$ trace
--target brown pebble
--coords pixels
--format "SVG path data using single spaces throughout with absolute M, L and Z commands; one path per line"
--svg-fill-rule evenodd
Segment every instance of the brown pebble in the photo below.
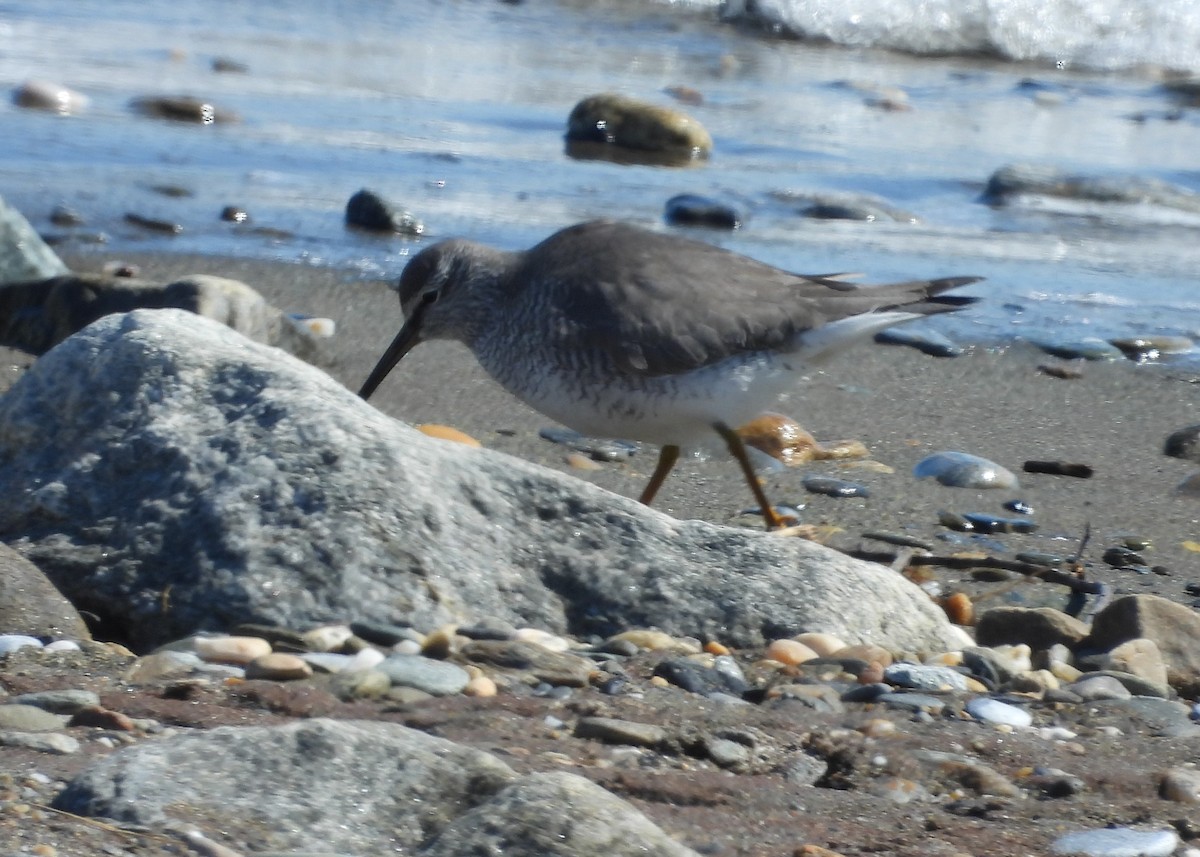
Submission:
M 131 718 L 122 713 L 98 706 L 87 706 L 75 712 L 68 724 L 70 726 L 97 727 L 117 731 L 129 732 L 134 731 L 136 727 Z
M 731 652 L 729 648 L 718 642 L 714 641 L 710 641 L 704 645 L 704 651 L 715 656 L 729 655 Z
M 578 452 L 572 452 L 565 456 L 565 462 L 575 469 L 586 471 L 595 471 L 601 469 L 602 465 L 590 457 Z
M 861 684 L 877 684 L 883 682 L 884 678 L 884 667 L 879 661 L 872 661 L 860 672 L 857 680 Z
M 274 652 L 254 659 L 245 666 L 245 675 L 248 680 L 256 679 L 278 681 L 287 681 L 304 679 L 312 676 L 313 672 L 311 665 L 296 655 L 283 652 Z
M 466 433 L 452 427 L 438 424 L 422 424 L 416 426 L 417 430 L 428 436 L 450 441 L 477 448 L 483 446 L 478 440 Z
M 969 626 L 974 624 L 974 608 L 970 598 L 964 593 L 959 592 L 942 599 L 940 603 L 950 621 L 954 624 L 962 626 Z

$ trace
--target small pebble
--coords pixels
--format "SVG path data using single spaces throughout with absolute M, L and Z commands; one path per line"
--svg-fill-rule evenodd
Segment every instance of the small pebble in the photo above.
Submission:
M 818 632 L 807 632 L 797 635 L 793 639 L 809 648 L 821 657 L 828 657 L 846 648 L 845 642 L 834 635 Z
M 482 698 L 487 697 L 493 697 L 497 695 L 498 689 L 494 680 L 484 675 L 480 675 L 471 678 L 463 689 L 463 694 L 467 696 L 478 697 Z
M 575 737 L 593 739 L 611 743 L 650 747 L 659 745 L 667 741 L 668 733 L 661 726 L 605 717 L 581 717 L 577 723 L 574 732 Z
M 256 658 L 247 664 L 245 676 L 248 680 L 259 679 L 277 681 L 287 681 L 303 679 L 311 677 L 313 673 L 312 666 L 299 656 L 288 653 L 279 652 L 266 654 Z
M 196 637 L 193 642 L 193 651 L 203 660 L 216 663 L 242 665 L 271 652 L 271 646 L 266 640 L 255 637 L 243 637 L 228 636 L 224 637 Z
M 789 639 L 773 640 L 766 648 L 765 655 L 768 659 L 787 665 L 794 665 L 818 658 L 818 653 L 808 646 L 795 640 Z
M 1069 685 L 1067 689 L 1086 701 L 1113 700 L 1131 699 L 1132 694 L 1119 680 L 1110 676 L 1098 676 L 1088 677 L 1083 678 Z
M 926 457 L 915 466 L 913 473 L 917 479 L 933 477 L 941 484 L 947 486 L 980 489 L 1014 489 L 1018 487 L 1017 478 L 1011 471 L 982 457 L 958 451 L 942 451 Z
M 1163 774 L 1160 783 L 1159 793 L 1162 798 L 1181 803 L 1195 804 L 1200 803 L 1200 771 L 1194 768 L 1176 767 L 1170 769 Z
M 925 691 L 933 691 L 946 690 L 963 691 L 967 689 L 966 677 L 952 668 L 937 666 L 929 666 L 906 663 L 897 663 L 886 668 L 884 675 L 886 681 L 896 686 Z
M 1032 724 L 1032 715 L 1024 709 L 987 697 L 977 697 L 967 702 L 965 709 L 972 717 L 983 722 L 994 724 L 1003 724 L 1024 729 Z
M 384 659 L 375 669 L 386 674 L 394 686 L 414 688 L 435 696 L 442 696 L 460 693 L 470 680 L 469 674 L 462 668 L 454 664 L 415 655 L 398 655 L 394 654 Z

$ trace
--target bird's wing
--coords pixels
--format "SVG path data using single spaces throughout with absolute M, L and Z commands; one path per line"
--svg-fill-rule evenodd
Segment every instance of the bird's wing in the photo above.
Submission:
M 902 306 L 918 314 L 954 308 L 925 301 L 936 292 L 974 281 L 971 277 L 860 288 L 829 276 L 807 277 L 790 273 L 705 243 L 609 221 L 595 221 L 560 231 L 536 247 L 515 271 L 510 286 L 514 300 L 532 294 L 522 286 L 537 279 L 544 289 L 547 272 L 554 272 L 552 301 L 544 302 L 535 314 L 548 340 L 563 351 L 600 351 L 608 356 L 615 370 L 633 375 L 654 376 L 677 373 L 713 364 L 733 355 L 767 349 L 786 349 L 798 333 L 859 313 Z

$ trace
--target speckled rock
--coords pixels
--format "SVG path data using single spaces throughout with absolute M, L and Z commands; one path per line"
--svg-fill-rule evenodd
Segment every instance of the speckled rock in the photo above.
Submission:
M 1168 683 L 1177 688 L 1196 687 L 1200 682 L 1200 616 L 1187 607 L 1154 595 L 1131 595 L 1116 599 L 1095 616 L 1090 634 L 1081 644 L 1084 648 L 1100 651 L 1109 651 L 1124 642 L 1139 638 L 1149 639 L 1155 643 L 1166 665 Z
M 6 544 L 0 543 L 0 632 L 44 637 L 89 640 L 91 636 L 80 614 L 39 569 Z

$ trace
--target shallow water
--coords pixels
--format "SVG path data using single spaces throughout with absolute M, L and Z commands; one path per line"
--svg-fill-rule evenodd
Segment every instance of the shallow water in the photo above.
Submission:
M 1037 197 L 997 209 L 979 201 L 989 175 L 1006 164 L 1030 162 L 1088 176 L 1138 176 L 1200 190 L 1198 112 L 1180 108 L 1147 76 L 961 57 L 933 58 L 788 40 L 720 21 L 715 7 L 619 2 L 560 2 L 297 0 L 284 10 L 223 0 L 165 3 L 19 0 L 0 4 L 0 90 L 36 77 L 68 85 L 89 97 L 87 110 L 63 117 L 0 103 L 0 193 L 47 233 L 64 233 L 46 219 L 55 203 L 66 203 L 109 237 L 105 253 L 139 250 L 194 252 L 346 266 L 372 276 L 394 276 L 411 250 L 434 238 L 460 234 L 510 248 L 528 246 L 561 226 L 592 217 L 619 217 L 662 228 L 663 202 L 682 191 L 714 196 L 742 209 L 746 224 L 736 233 L 696 231 L 697 236 L 797 271 L 862 270 L 870 280 L 967 273 L 988 277 L 966 291 L 988 298 L 965 312 L 927 322 L 966 342 L 1161 333 L 1200 337 L 1200 214 L 1147 203 L 1092 203 Z M 665 88 L 683 84 L 703 93 L 701 106 L 681 106 L 713 133 L 714 157 L 688 168 L 624 166 L 567 158 L 562 137 L 570 107 L 586 95 L 609 90 L 671 106 Z M 426 239 L 377 238 L 344 228 L 345 200 L 364 185 L 411 209 L 428 226 Z M 800 217 L 795 195 L 833 192 L 874 195 L 919 217 L 920 223 L 821 221 Z M 240 124 L 201 126 L 144 118 L 129 108 L 131 98 L 155 94 L 195 94 L 241 115 Z M 180 222 L 180 236 L 149 233 L 121 220 L 128 210 Z M 891 112 L 869 104 L 876 86 L 902 87 L 911 109 Z M 244 206 L 265 233 L 223 222 L 216 215 L 228 203 Z M 247 73 L 214 73 L 217 57 L 244 62 Z M 164 196 L 155 185 L 183 188 L 189 196 Z

